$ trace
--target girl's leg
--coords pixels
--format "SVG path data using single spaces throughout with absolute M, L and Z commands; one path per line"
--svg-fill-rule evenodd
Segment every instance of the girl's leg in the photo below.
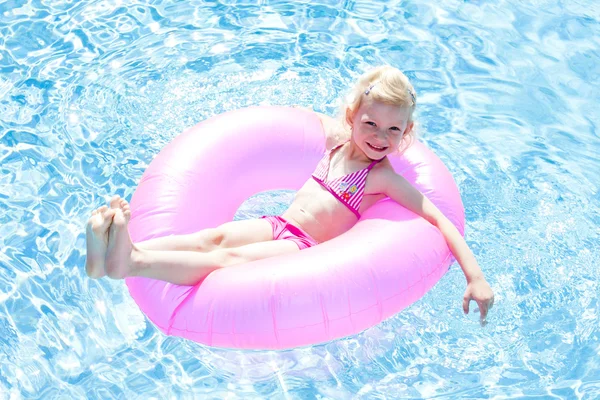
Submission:
M 139 276 L 161 280 L 180 285 L 194 285 L 204 279 L 214 270 L 239 264 L 299 251 L 298 247 L 294 242 L 287 240 L 280 240 L 249 244 L 241 247 L 219 249 L 208 253 L 184 251 L 161 251 L 133 250 L 130 256 L 130 268 L 127 276 Z
M 272 226 L 267 221 L 260 219 L 255 219 L 251 220 L 235 221 L 226 223 L 216 228 L 205 229 L 194 233 L 181 235 L 174 235 L 156 238 L 141 242 L 135 243 L 139 249 L 149 250 L 190 251 L 208 252 L 220 248 L 224 248 L 237 247 L 253 243 L 272 240 Z M 111 209 L 120 209 L 126 214 L 129 210 L 129 203 L 117 195 L 111 199 L 110 204 Z
M 233 248 L 223 248 L 208 253 L 185 251 L 156 251 L 140 249 L 132 243 L 127 230 L 127 222 L 121 210 L 117 210 L 110 228 L 108 248 L 106 259 L 107 272 L 110 277 L 116 279 L 131 276 L 140 276 L 167 281 L 175 284 L 186 285 L 192 285 L 198 283 L 214 270 L 225 267 L 275 256 L 299 251 L 298 246 L 293 242 L 285 240 L 260 242 Z
M 270 223 L 263 219 L 250 219 L 252 220 L 231 221 L 214 228 L 205 229 L 191 234 L 167 236 L 136 243 L 137 247 L 144 250 L 183 251 L 210 252 L 217 249 L 237 247 L 259 242 L 270 241 L 273 239 L 273 229 Z

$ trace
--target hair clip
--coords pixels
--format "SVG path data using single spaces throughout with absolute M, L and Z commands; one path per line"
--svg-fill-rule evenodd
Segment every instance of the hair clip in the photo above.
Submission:
M 416 105 L 416 97 L 414 93 L 411 89 L 407 89 L 412 99 L 413 106 L 414 105 Z
M 372 86 L 371 84 L 365 92 L 364 91 L 365 95 L 368 95 L 375 85 L 376 84 L 372 84 Z

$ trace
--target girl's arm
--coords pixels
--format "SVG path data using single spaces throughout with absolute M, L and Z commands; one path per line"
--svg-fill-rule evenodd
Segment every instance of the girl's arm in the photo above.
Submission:
M 339 144 L 344 140 L 343 128 L 340 124 L 338 120 L 326 115 L 315 111 L 308 107 L 300 106 L 295 106 L 293 107 L 298 108 L 313 112 L 319 117 L 323 130 L 325 134 L 326 142 L 326 149 L 329 150 L 333 148 Z
M 462 269 L 468 284 L 463 301 L 463 309 L 467 314 L 470 299 L 477 301 L 481 312 L 482 323 L 484 324 L 488 309 L 493 305 L 493 293 L 468 245 L 458 230 L 441 212 L 430 200 L 415 188 L 404 178 L 392 170 L 382 169 L 376 176 L 377 181 L 375 185 L 380 187 L 383 193 L 404 207 L 422 217 L 440 230 L 449 247 Z

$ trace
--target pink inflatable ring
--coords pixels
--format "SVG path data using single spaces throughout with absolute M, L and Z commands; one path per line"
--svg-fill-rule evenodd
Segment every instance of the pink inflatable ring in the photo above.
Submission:
M 152 279 L 133 277 L 126 280 L 130 293 L 141 309 L 162 332 L 216 347 L 250 349 L 283 349 L 320 343 L 358 333 L 397 313 L 423 296 L 446 272 L 453 258 L 441 234 L 434 226 L 387 198 L 372 206 L 349 231 L 329 241 L 296 253 L 217 270 L 196 286 L 179 286 Z M 297 109 L 280 107 L 254 107 L 226 113 L 209 119 L 181 134 L 161 151 L 145 172 L 131 202 L 132 215 L 129 227 L 133 242 L 169 235 L 189 233 L 231 221 L 238 208 L 247 198 L 259 192 L 280 189 L 299 189 L 310 176 L 325 151 L 323 129 L 316 114 Z M 464 211 L 458 190 L 450 173 L 440 160 L 421 143 L 416 142 L 401 156 L 389 156 L 394 168 L 437 205 L 462 233 L 464 229 Z

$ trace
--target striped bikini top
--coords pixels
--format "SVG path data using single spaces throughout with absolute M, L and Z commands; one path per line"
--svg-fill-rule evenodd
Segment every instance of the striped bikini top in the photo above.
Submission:
M 370 171 L 380 160 L 373 161 L 368 167 L 332 180 L 327 180 L 331 158 L 331 154 L 346 143 L 346 142 L 337 146 L 326 153 L 320 161 L 311 177 L 320 184 L 337 198 L 341 202 L 346 206 L 360 219 L 359 209 L 363 199 L 367 175 Z

